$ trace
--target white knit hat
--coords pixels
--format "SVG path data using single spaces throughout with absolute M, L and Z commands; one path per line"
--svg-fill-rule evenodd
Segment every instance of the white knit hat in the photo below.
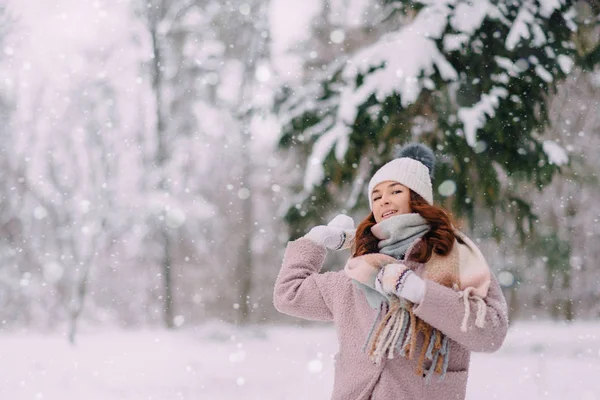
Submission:
M 372 193 L 376 186 L 381 183 L 387 181 L 395 181 L 407 187 L 417 193 L 429 204 L 433 204 L 433 192 L 431 179 L 435 162 L 435 158 L 432 151 L 426 145 L 412 143 L 403 147 L 399 152 L 400 158 L 397 158 L 387 163 L 378 170 L 371 179 L 368 186 L 368 197 L 370 209 L 372 210 Z

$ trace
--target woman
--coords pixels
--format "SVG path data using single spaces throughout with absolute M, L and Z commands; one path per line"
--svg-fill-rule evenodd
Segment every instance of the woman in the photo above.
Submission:
M 326 226 L 317 226 L 302 238 L 288 244 L 274 291 L 274 305 L 281 312 L 301 318 L 335 322 L 340 352 L 336 355 L 333 399 L 353 400 L 420 399 L 464 399 L 471 352 L 494 352 L 502 345 L 507 329 L 507 308 L 501 290 L 480 251 L 465 235 L 454 229 L 446 212 L 433 204 L 432 178 L 435 156 L 427 146 L 412 143 L 400 150 L 399 156 L 379 169 L 368 183 L 368 196 L 371 213 L 354 231 L 350 217 L 339 215 Z M 319 273 L 328 249 L 335 250 L 348 247 L 353 243 L 353 256 L 347 263 L 343 271 Z

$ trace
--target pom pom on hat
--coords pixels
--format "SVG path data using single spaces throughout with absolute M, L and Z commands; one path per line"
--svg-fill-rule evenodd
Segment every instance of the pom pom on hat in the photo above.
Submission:
M 419 143 L 410 143 L 398 149 L 396 154 L 396 158 L 411 158 L 420 162 L 428 168 L 429 172 L 429 176 L 431 180 L 433 180 L 435 165 L 435 156 L 432 150 L 427 146 L 423 144 Z
M 372 192 L 377 185 L 385 181 L 393 181 L 398 182 L 412 190 L 419 195 L 430 204 L 433 204 L 433 198 L 432 181 L 435 165 L 435 156 L 432 150 L 424 144 L 416 143 L 410 143 L 400 148 L 397 154 L 398 158 L 394 159 L 383 166 L 374 174 L 369 183 L 368 190 L 368 198 L 370 207 L 372 211 Z

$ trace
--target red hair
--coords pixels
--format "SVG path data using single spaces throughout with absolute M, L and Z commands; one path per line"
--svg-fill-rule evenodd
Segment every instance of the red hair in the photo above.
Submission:
M 429 204 L 419 195 L 410 189 L 410 198 L 409 203 L 411 211 L 420 215 L 426 220 L 431 229 L 422 237 L 424 246 L 418 246 L 411 257 L 414 260 L 421 263 L 427 262 L 430 258 L 433 252 L 443 256 L 448 254 L 452 249 L 454 242 L 456 238 L 454 233 L 452 220 L 449 214 L 445 210 L 440 207 Z M 376 224 L 373 211 L 357 227 L 356 234 L 353 246 L 353 257 L 371 253 L 375 253 L 379 252 L 377 245 L 380 239 L 374 236 L 370 228 Z

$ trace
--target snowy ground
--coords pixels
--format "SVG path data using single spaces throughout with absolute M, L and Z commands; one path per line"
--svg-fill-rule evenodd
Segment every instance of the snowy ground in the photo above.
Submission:
M 0 333 L 0 400 L 40 399 L 65 400 L 202 399 L 328 399 L 332 385 L 332 355 L 337 351 L 334 331 L 327 327 L 300 328 L 292 327 L 254 327 L 236 331 L 232 326 L 212 323 L 197 329 L 173 332 L 157 331 L 110 331 L 81 333 L 77 347 L 69 346 L 63 337 L 33 334 Z M 512 327 L 504 347 L 494 355 L 475 354 L 472 361 L 468 390 L 468 399 L 555 399 L 600 400 L 600 323 L 578 323 L 570 326 L 545 322 L 541 323 L 517 323 Z

